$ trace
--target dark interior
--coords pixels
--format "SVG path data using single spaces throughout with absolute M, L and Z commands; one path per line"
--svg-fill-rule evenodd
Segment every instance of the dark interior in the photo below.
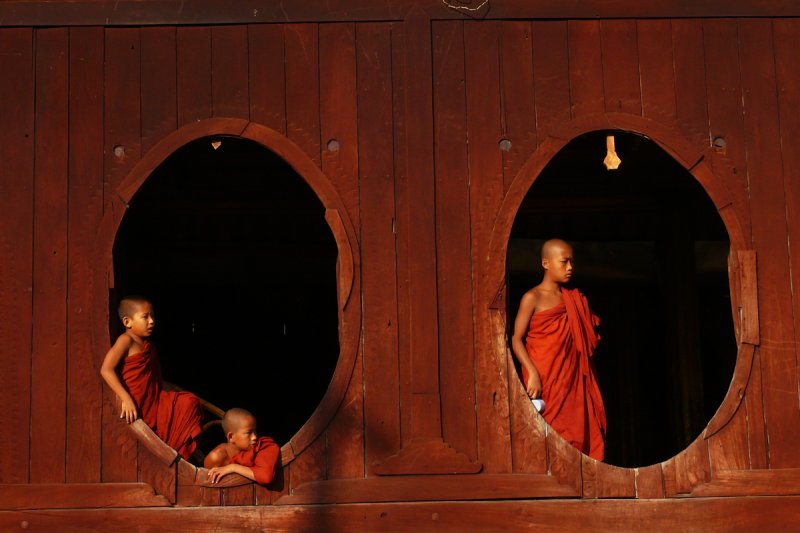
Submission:
M 193 141 L 172 154 L 148 179 L 131 202 L 119 228 L 114 247 L 115 288 L 111 297 L 113 335 L 122 331 L 115 314 L 118 299 L 127 294 L 141 294 L 153 300 L 157 321 L 154 335 L 165 379 L 193 392 L 221 408 L 243 407 L 256 414 L 260 431 L 283 444 L 305 423 L 324 395 L 338 359 L 338 314 L 336 284 L 337 245 L 324 218 L 325 208 L 305 181 L 285 162 L 263 146 L 238 138 L 206 138 Z M 210 430 L 201 446 L 206 448 L 224 440 L 221 430 Z M 222 141 L 217 150 L 210 142 Z
M 736 355 L 727 267 L 730 242 L 725 228 L 711 200 L 691 174 L 648 138 L 633 133 L 597 131 L 575 138 L 551 160 L 531 187 L 522 204 L 512 229 L 507 258 L 510 328 L 523 293 L 542 280 L 539 251 L 545 239 L 557 237 L 572 242 L 576 260 L 574 282 L 587 296 L 591 306 L 601 319 L 601 342 L 594 357 L 608 417 L 606 463 L 629 467 L 658 463 L 675 455 L 699 435 L 721 403 L 731 381 Z M 607 134 L 614 134 L 621 165 L 616 171 L 604 169 Z

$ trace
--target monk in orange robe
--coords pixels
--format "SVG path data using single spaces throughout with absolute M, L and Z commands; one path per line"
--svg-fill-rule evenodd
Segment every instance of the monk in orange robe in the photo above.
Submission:
M 554 239 L 544 243 L 542 250 L 543 282 L 523 295 L 515 322 L 512 344 L 514 353 L 522 365 L 523 379 L 526 391 L 532 399 L 542 398 L 544 402 L 543 416 L 550 426 L 572 445 L 593 458 L 603 461 L 606 420 L 603 403 L 596 377 L 593 355 L 600 338 L 595 329 L 599 324 L 599 318 L 590 310 L 586 297 L 577 290 L 564 287 L 572 278 L 574 264 L 572 247 L 562 240 Z
M 120 303 L 119 314 L 126 330 L 117 340 L 106 355 L 100 371 L 101 375 L 120 400 L 121 408 L 120 417 L 131 423 L 140 416 L 162 440 L 174 449 L 185 459 L 189 459 L 197 448 L 196 440 L 202 430 L 202 411 L 198 398 L 189 392 L 164 391 L 159 361 L 154 346 L 149 340 L 155 324 L 152 304 L 142 297 L 126 297 Z
M 256 419 L 250 412 L 239 408 L 233 408 L 225 412 L 222 423 L 227 442 L 219 445 L 206 456 L 204 466 L 209 469 L 209 478 L 212 483 L 216 483 L 224 476 L 231 473 L 237 473 L 260 484 L 265 485 L 269 484 L 274 478 L 280 450 L 274 440 L 267 436 L 258 437 Z

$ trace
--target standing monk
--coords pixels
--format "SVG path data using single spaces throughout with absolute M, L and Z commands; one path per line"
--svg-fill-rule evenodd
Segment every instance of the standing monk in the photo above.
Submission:
M 599 324 L 599 318 L 590 310 L 586 297 L 576 289 L 564 287 L 572 277 L 574 265 L 572 246 L 560 239 L 545 241 L 541 253 L 541 263 L 544 269 L 543 281 L 523 295 L 515 322 L 512 344 L 514 353 L 521 364 L 526 391 L 532 399 L 542 398 L 545 405 L 543 415 L 548 424 L 572 445 L 584 453 L 598 460 L 603 460 L 606 419 L 592 356 L 600 338 L 595 329 Z

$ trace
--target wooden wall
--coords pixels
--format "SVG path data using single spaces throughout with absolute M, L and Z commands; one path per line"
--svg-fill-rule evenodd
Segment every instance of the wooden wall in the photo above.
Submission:
M 131 432 L 119 423 L 99 377 L 107 302 L 97 301 L 100 265 L 92 264 L 96 238 L 123 180 L 156 143 L 188 124 L 215 117 L 241 118 L 273 129 L 300 147 L 332 182 L 358 235 L 363 326 L 354 372 L 337 413 L 317 439 L 286 467 L 281 493 L 289 502 L 374 501 L 376 491 L 387 491 L 388 499 L 485 499 L 490 493 L 464 489 L 463 476 L 418 478 L 430 468 L 422 463 L 412 477 L 376 475 L 397 451 L 442 438 L 467 464 L 481 464 L 484 482 L 508 497 L 564 496 L 657 498 L 678 495 L 797 494 L 800 489 L 800 421 L 797 356 L 800 304 L 800 255 L 789 253 L 800 245 L 800 116 L 800 60 L 794 50 L 800 31 L 798 19 L 433 20 L 412 16 L 404 21 L 202 26 L 0 28 L 0 154 L 0 413 L 0 443 L 15 453 L 0 454 L 0 479 L 4 484 L 127 482 L 141 480 L 148 461 Z M 755 250 L 757 269 L 746 257 L 733 265 L 748 321 L 759 328 L 741 335 L 738 389 L 729 394 L 727 418 L 677 457 L 645 469 L 618 469 L 583 457 L 546 428 L 525 398 L 503 344 L 504 315 L 492 302 L 502 287 L 503 233 L 534 174 L 571 136 L 604 126 L 638 129 L 673 151 L 699 177 L 717 204 L 739 251 Z M 528 476 L 555 481 L 532 490 Z M 716 137 L 725 137 L 725 149 L 709 147 Z M 342 482 L 366 478 L 371 484 Z

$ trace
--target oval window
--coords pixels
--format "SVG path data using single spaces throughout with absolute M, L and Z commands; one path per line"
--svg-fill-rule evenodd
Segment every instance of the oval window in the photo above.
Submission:
M 192 392 L 221 408 L 245 407 L 259 419 L 260 432 L 285 443 L 304 424 L 322 399 L 336 367 L 339 351 L 336 260 L 338 247 L 325 218 L 325 208 L 310 187 L 285 161 L 258 143 L 237 137 L 214 137 L 195 140 L 176 151 L 152 173 L 131 201 L 121 223 L 113 247 L 116 299 L 128 294 L 142 294 L 153 300 L 157 320 L 154 341 L 158 347 L 164 379 Z M 222 434 L 210 432 L 208 446 L 222 441 Z
M 575 138 L 548 163 L 525 196 L 513 224 L 507 255 L 509 317 L 515 317 L 522 293 L 541 282 L 540 247 L 547 238 L 559 237 L 572 243 L 576 262 L 574 283 L 588 298 L 590 305 L 601 320 L 601 340 L 594 357 L 608 421 L 605 462 L 624 467 L 642 466 L 666 460 L 688 446 L 703 430 L 723 400 L 733 374 L 737 351 L 733 328 L 727 262 L 730 245 L 728 233 L 713 203 L 694 177 L 650 139 L 633 133 L 596 131 Z M 617 170 L 605 170 L 606 135 L 614 135 L 621 164 Z

